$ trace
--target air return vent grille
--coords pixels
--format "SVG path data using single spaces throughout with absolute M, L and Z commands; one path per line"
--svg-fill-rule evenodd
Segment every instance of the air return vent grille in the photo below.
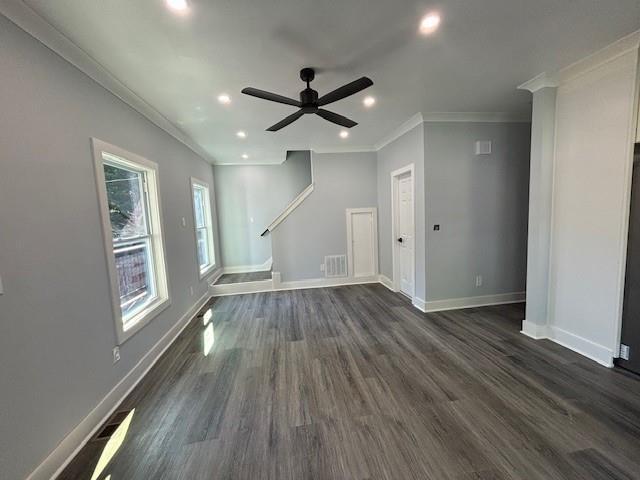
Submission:
M 481 141 L 476 141 L 475 148 L 475 154 L 478 155 L 490 155 L 492 152 L 492 142 L 489 140 L 483 140 L 485 141 L 479 140 Z
M 331 278 L 334 277 L 347 277 L 347 259 L 346 255 L 332 255 L 330 256 L 325 256 L 325 277 Z

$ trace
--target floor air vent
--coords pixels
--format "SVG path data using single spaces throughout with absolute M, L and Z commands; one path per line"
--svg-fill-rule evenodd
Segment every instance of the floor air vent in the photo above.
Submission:
M 325 277 L 347 277 L 347 259 L 346 255 L 333 255 L 331 256 L 325 256 Z
M 119 411 L 114 414 L 97 433 L 93 440 L 96 441 L 106 440 L 109 439 L 131 412 L 131 410 L 122 410 L 124 411 Z

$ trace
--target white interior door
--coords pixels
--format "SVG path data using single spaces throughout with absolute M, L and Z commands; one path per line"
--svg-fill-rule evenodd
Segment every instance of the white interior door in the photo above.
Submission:
M 347 216 L 348 248 L 349 265 L 350 275 L 355 278 L 360 277 L 370 277 L 377 274 L 377 213 L 375 208 L 364 208 L 360 209 L 347 209 Z
M 395 217 L 395 234 L 394 243 L 396 252 L 395 259 L 397 263 L 395 270 L 399 279 L 399 288 L 401 292 L 411 297 L 414 295 L 414 246 L 415 242 L 414 237 L 414 198 L 413 177 L 412 172 L 407 172 L 397 177 L 397 186 L 395 199 L 397 208 L 394 209 Z

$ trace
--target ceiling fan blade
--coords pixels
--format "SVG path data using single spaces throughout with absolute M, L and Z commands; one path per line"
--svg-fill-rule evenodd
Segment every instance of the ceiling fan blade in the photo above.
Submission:
M 318 103 L 319 106 L 324 106 L 352 95 L 373 85 L 373 81 L 365 76 L 361 78 L 343 86 L 319 98 Z
M 349 128 L 351 128 L 357 125 L 357 122 L 353 121 L 348 118 L 330 111 L 322 109 L 318 109 L 316 114 L 329 121 L 336 124 Z
M 242 89 L 242 93 L 248 95 L 267 100 L 284 104 L 300 107 L 301 105 L 300 101 L 296 100 L 273 93 L 250 87 Z
M 299 110 L 293 114 L 286 117 L 286 118 L 270 127 L 266 130 L 269 131 L 274 132 L 279 130 L 292 123 L 297 120 L 304 115 L 304 110 Z

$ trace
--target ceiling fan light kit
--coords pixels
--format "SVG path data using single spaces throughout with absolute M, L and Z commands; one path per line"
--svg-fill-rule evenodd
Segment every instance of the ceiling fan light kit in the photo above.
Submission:
M 373 85 L 373 81 L 365 76 L 361 78 L 336 89 L 320 97 L 317 91 L 311 88 L 310 83 L 315 79 L 315 71 L 311 68 L 303 68 L 300 72 L 300 79 L 307 84 L 306 88 L 300 92 L 300 100 L 294 99 L 251 87 L 244 88 L 241 93 L 266 100 L 298 107 L 298 111 L 268 128 L 267 131 L 275 132 L 294 122 L 306 114 L 315 114 L 328 121 L 347 128 L 351 128 L 357 125 L 357 122 L 336 113 L 320 108 L 355 94 Z

